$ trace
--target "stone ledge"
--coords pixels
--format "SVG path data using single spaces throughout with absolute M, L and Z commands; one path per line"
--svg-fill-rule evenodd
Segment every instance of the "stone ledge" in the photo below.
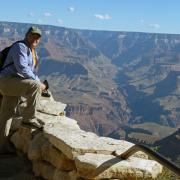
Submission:
M 100 137 L 93 133 L 81 130 L 76 121 L 65 116 L 58 116 L 59 112 L 64 111 L 62 107 L 62 103 L 59 103 L 51 99 L 48 104 L 46 99 L 46 107 L 41 112 L 37 112 L 37 118 L 43 121 L 45 124 L 43 131 L 29 129 L 21 127 L 20 122 L 20 118 L 13 119 L 11 129 L 11 140 L 17 148 L 27 154 L 28 158 L 33 162 L 33 169 L 36 176 L 41 176 L 46 179 L 51 180 L 81 180 L 122 179 L 152 179 L 162 172 L 162 166 L 156 162 L 148 159 L 148 157 L 145 153 L 139 152 L 126 160 L 122 160 L 112 155 L 115 153 L 119 155 L 134 145 L 135 144 L 122 140 L 117 140 L 105 137 Z M 54 112 L 50 109 L 56 106 L 56 108 Z M 45 102 L 45 98 L 41 101 Z
M 75 159 L 76 166 L 77 168 L 78 175 L 84 178 L 91 179 L 102 179 L 106 178 L 110 179 L 112 178 L 128 180 L 133 179 L 151 179 L 156 177 L 162 170 L 162 166 L 158 163 L 154 161 L 150 160 L 142 159 L 135 157 L 128 158 L 128 160 L 121 160 L 121 159 L 111 155 L 108 155 L 87 153 L 87 154 L 79 156 Z
M 66 104 L 60 103 L 62 102 L 51 101 L 44 99 L 43 98 L 40 102 L 40 104 L 37 109 L 38 111 L 52 115 L 58 115 L 62 112 L 63 112 L 66 107 Z
M 122 140 L 115 140 L 111 138 L 99 137 L 95 134 L 86 132 L 80 129 L 71 129 L 57 128 L 59 129 L 53 128 L 45 127 L 44 132 L 45 132 L 45 136 L 56 148 L 65 153 L 67 157 L 73 160 L 76 156 L 81 155 L 87 153 L 109 154 L 113 154 L 114 150 L 122 153 L 126 151 L 126 150 L 134 145 L 135 144 Z M 144 153 L 138 152 L 135 156 L 141 155 L 147 158 L 147 157 Z

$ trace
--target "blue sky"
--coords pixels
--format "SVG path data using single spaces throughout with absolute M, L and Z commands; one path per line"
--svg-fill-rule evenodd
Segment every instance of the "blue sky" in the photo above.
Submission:
M 1 5 L 0 16 L 0 21 L 21 22 L 41 24 L 46 24 L 67 27 L 82 29 L 107 30 L 120 31 L 152 32 L 163 33 L 180 34 L 180 0 L 14 0 L 10 1 L 4 0 L 0 0 Z

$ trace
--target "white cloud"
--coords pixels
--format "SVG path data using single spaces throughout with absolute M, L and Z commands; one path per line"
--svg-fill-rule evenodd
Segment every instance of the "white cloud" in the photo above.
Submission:
M 59 19 L 57 19 L 56 22 L 61 25 L 63 24 L 63 20 Z
M 101 14 L 95 14 L 94 16 L 99 19 L 104 20 L 108 20 L 113 18 L 108 14 L 103 15 Z
M 34 13 L 32 12 L 31 12 L 27 15 L 30 17 L 34 17 Z
M 68 6 L 68 10 L 71 12 L 74 12 L 75 10 L 75 8 L 71 6 L 69 8 Z
M 149 24 L 148 27 L 156 29 L 160 28 L 160 25 L 156 23 L 152 24 Z
M 49 17 L 52 16 L 52 13 L 48 12 L 45 12 L 44 15 L 45 17 Z

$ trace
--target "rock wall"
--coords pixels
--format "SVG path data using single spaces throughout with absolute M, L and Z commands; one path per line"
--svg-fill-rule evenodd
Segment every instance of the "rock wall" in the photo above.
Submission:
M 158 163 L 152 160 L 148 160 L 148 156 L 140 151 L 125 161 L 116 156 L 119 155 L 134 145 L 132 143 L 122 140 L 117 140 L 105 137 L 100 137 L 93 133 L 81 130 L 76 121 L 65 116 L 64 110 L 67 105 L 55 101 L 52 99 L 41 99 L 41 105 L 38 109 L 37 118 L 45 123 L 43 131 L 25 128 L 20 125 L 20 118 L 17 117 L 12 120 L 11 131 L 11 140 L 17 149 L 21 151 L 27 155 L 33 166 L 33 171 L 36 176 L 40 176 L 48 180 L 83 180 L 120 179 L 124 180 L 139 179 L 153 179 L 162 172 L 162 166 Z

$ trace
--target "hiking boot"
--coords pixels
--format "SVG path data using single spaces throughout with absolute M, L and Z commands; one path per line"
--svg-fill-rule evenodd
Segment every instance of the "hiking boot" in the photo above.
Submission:
M 28 121 L 23 120 L 21 123 L 22 126 L 27 128 L 34 129 L 43 129 L 43 126 L 45 123 L 38 119 L 34 118 Z

